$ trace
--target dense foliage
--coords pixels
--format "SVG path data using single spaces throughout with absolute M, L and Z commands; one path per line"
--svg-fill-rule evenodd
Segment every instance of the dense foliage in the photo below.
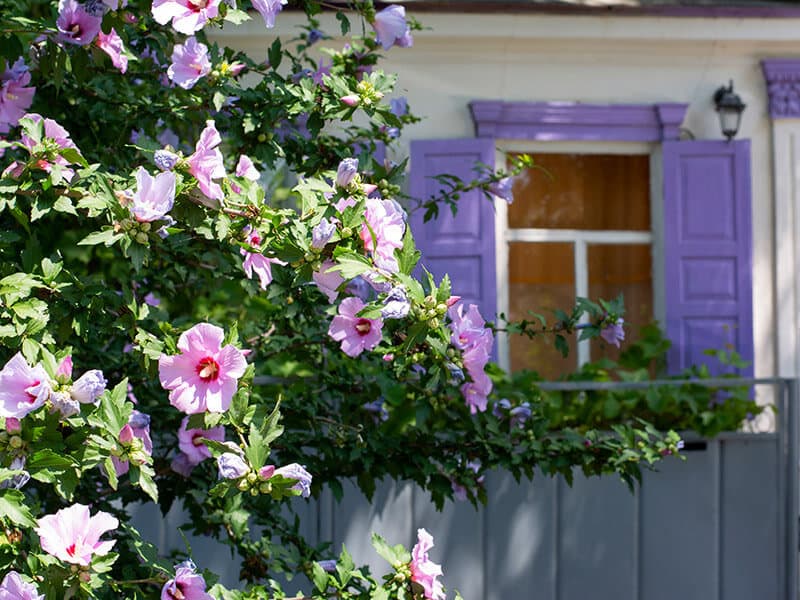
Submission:
M 415 481 L 440 505 L 448 498 L 485 499 L 482 473 L 500 467 L 531 478 L 537 466 L 547 473 L 617 473 L 632 482 L 641 467 L 678 450 L 678 439 L 618 411 L 599 423 L 579 412 L 568 417 L 489 363 L 494 335 L 475 306 L 464 306 L 446 278 L 437 282 L 421 270 L 405 211 L 455 204 L 460 191 L 478 186 L 489 196 L 508 194 L 508 178 L 530 163 L 521 158 L 509 174 L 478 167 L 475 182 L 449 183 L 435 199 L 402 199 L 404 165 L 375 160 L 378 144 L 391 144 L 415 117 L 393 92 L 396 78 L 376 67 L 383 52 L 411 45 L 414 24 L 397 5 L 377 11 L 368 0 L 337 16 L 341 32 L 320 32 L 314 17 L 321 7 L 308 1 L 309 25 L 292 40 L 272 43 L 265 63 L 214 43 L 206 33 L 262 17 L 267 28 L 280 18 L 280 0 L 252 0 L 252 12 L 215 0 L 73 0 L 25 2 L 0 0 L 0 125 L 3 171 L 0 187 L 0 443 L 0 573 L 5 575 L 0 590 L 24 597 L 208 598 L 258 598 L 281 593 L 270 580 L 279 572 L 307 574 L 315 597 L 443 597 L 438 567 L 427 558 L 432 542 L 423 529 L 413 554 L 375 538 L 375 547 L 393 568 L 382 582 L 357 569 L 345 551 L 335 566 L 316 562 L 324 556 L 302 539 L 281 498 L 315 495 L 325 486 L 341 496 L 341 480 L 352 476 L 367 495 L 383 477 Z M 242 558 L 242 589 L 233 592 L 213 583 L 213 572 L 162 556 L 125 522 L 128 504 L 150 499 L 166 510 L 177 500 L 187 508 L 194 531 L 229 543 Z M 576 332 L 620 341 L 622 306 L 582 302 L 553 328 L 561 339 Z M 331 33 L 348 37 L 351 27 L 358 32 L 321 61 L 308 51 Z

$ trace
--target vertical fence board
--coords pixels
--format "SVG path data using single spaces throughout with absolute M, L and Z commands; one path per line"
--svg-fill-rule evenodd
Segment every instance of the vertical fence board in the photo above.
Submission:
M 732 443 L 723 441 L 722 472 L 722 599 L 727 600 L 750 600 L 754 598 L 776 598 L 780 597 L 779 572 L 778 567 L 779 559 L 778 490 L 777 448 L 775 438 Z
M 687 463 L 676 459 L 666 459 L 659 464 L 657 473 L 645 473 L 642 485 L 641 574 L 642 600 L 718 600 L 718 544 L 719 540 L 718 471 L 718 442 L 711 441 L 707 450 L 688 453 Z
M 469 502 L 447 502 L 444 506 L 442 512 L 437 512 L 430 500 L 429 494 L 418 488 L 414 488 L 412 526 L 416 542 L 416 528 L 424 528 L 434 536 L 435 547 L 431 552 L 431 559 L 443 565 L 445 573 L 444 583 L 450 592 L 458 589 L 466 600 L 477 598 L 485 598 L 484 575 L 484 510 L 477 511 Z
M 531 481 L 523 480 L 518 484 L 510 474 L 503 472 L 492 472 L 487 476 L 486 485 L 488 500 L 486 511 L 486 526 L 488 531 L 486 568 L 487 600 L 506 600 L 510 598 L 521 600 L 553 600 L 556 552 L 555 503 L 556 481 L 539 474 Z
M 559 592 L 558 600 L 584 600 L 591 597 L 598 597 L 598 591 L 602 589 L 602 597 L 613 598 L 617 600 L 635 600 L 635 582 L 634 571 L 636 563 L 636 498 L 617 477 L 587 478 L 577 473 L 572 488 L 562 479 L 558 480 L 561 498 L 559 516 L 560 543 L 558 556 Z
M 378 575 L 384 574 L 390 570 L 389 565 L 376 554 L 371 544 L 371 533 L 377 533 L 384 537 L 391 545 L 402 543 L 408 547 L 411 541 L 410 534 L 413 524 L 411 520 L 412 510 L 412 487 L 407 484 L 397 484 L 393 482 L 383 482 L 378 484 L 373 500 L 369 502 L 353 482 L 343 481 L 344 494 L 340 503 L 333 501 L 331 517 L 332 525 L 326 523 L 326 515 L 322 514 L 321 523 L 322 530 L 330 528 L 333 532 L 332 556 L 338 556 L 343 543 L 356 563 L 369 565 L 371 573 Z

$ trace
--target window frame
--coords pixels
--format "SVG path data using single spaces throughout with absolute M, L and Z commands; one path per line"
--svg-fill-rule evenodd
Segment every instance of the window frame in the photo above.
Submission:
M 509 243 L 514 242 L 563 242 L 574 243 L 575 295 L 588 297 L 588 254 L 587 247 L 588 243 L 611 244 L 650 244 L 652 261 L 653 308 L 655 319 L 664 323 L 665 312 L 663 300 L 664 283 L 663 228 L 663 193 L 660 143 L 642 142 L 579 141 L 546 141 L 498 139 L 496 143 L 495 168 L 508 169 L 507 155 L 520 153 L 593 154 L 648 155 L 650 163 L 650 203 L 651 227 L 649 231 L 605 230 L 581 230 L 534 228 L 508 228 L 508 204 L 503 200 L 495 197 L 495 231 L 496 293 L 498 314 L 509 315 Z M 498 363 L 505 371 L 510 371 L 511 363 L 509 336 L 501 330 L 497 335 Z M 576 369 L 590 361 L 590 340 L 584 340 L 576 344 Z

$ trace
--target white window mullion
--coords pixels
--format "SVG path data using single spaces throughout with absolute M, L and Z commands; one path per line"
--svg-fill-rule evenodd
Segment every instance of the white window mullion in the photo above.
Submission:
M 495 210 L 495 244 L 497 291 L 497 307 L 498 313 L 503 313 L 508 320 L 510 314 L 509 297 L 509 249 L 507 237 L 508 229 L 508 206 L 505 200 L 495 196 L 494 200 Z M 498 365 L 507 372 L 511 371 L 509 335 L 502 331 L 497 333 L 496 346 L 498 354 Z M 508 169 L 505 153 L 498 150 L 495 159 L 496 169 Z
M 507 240 L 518 242 L 567 242 L 571 243 L 579 239 L 585 243 L 624 244 L 652 244 L 654 234 L 650 231 L 604 230 L 591 231 L 586 230 L 521 228 L 507 229 Z
M 582 239 L 577 239 L 574 244 L 575 293 L 577 297 L 589 297 L 589 283 L 587 245 L 586 241 Z M 589 340 L 577 341 L 577 354 L 579 367 L 589 362 L 590 358 L 590 351 Z M 588 315 L 582 315 L 580 323 L 588 323 Z

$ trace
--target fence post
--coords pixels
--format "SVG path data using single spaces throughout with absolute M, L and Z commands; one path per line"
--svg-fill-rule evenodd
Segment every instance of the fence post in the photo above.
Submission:
M 800 379 L 787 379 L 783 381 L 785 386 L 784 407 L 784 417 L 781 421 L 782 441 L 781 453 L 785 461 L 783 477 L 785 494 L 785 558 L 783 565 L 785 576 L 785 600 L 798 600 L 798 560 L 800 548 L 800 540 L 798 536 L 798 520 L 800 516 L 800 494 L 798 490 L 798 470 L 800 466 L 799 462 L 798 444 L 800 440 L 800 405 Z

